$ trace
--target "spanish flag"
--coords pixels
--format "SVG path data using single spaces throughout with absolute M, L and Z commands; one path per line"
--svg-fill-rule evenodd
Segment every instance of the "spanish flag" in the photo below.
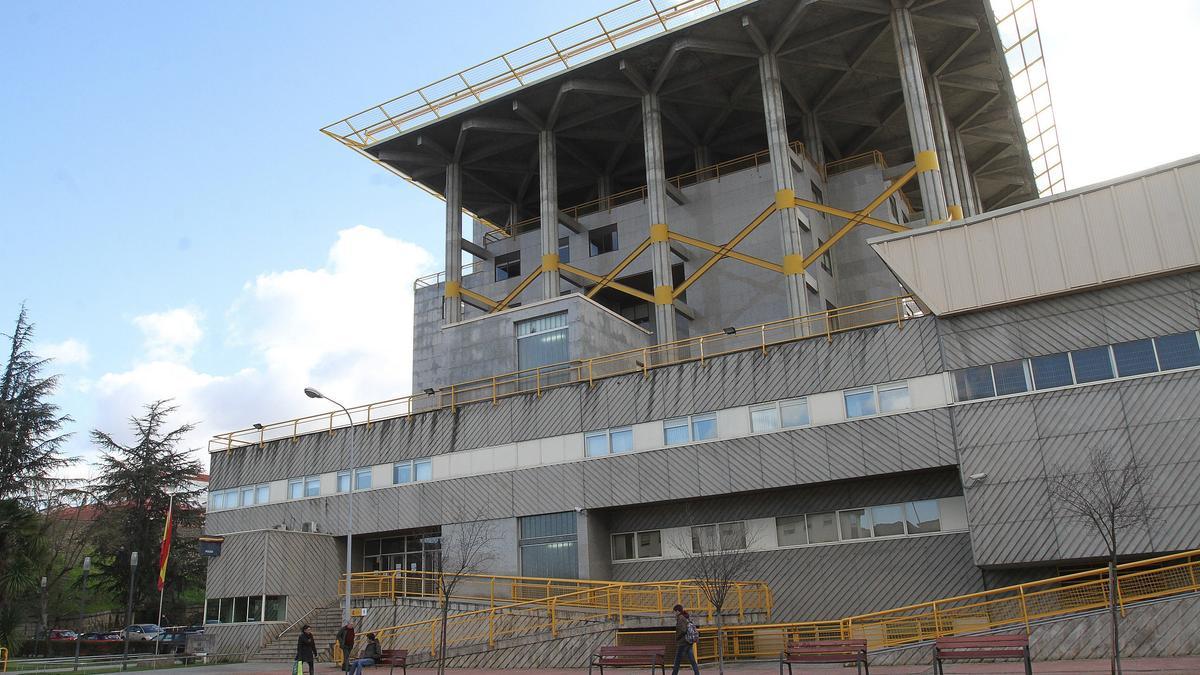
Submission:
M 173 498 L 170 503 L 165 523 L 163 536 L 160 548 L 160 567 L 158 577 L 157 588 L 161 593 L 164 587 L 167 567 L 170 551 L 171 538 L 173 522 L 172 523 Z

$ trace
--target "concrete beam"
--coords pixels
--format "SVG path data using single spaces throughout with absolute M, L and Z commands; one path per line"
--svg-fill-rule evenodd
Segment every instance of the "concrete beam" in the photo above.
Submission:
M 670 182 L 665 182 L 664 188 L 665 188 L 667 196 L 678 205 L 682 206 L 688 203 L 688 199 L 680 189 Z
M 490 260 L 494 258 L 494 254 L 484 247 L 469 239 L 462 239 L 461 244 L 462 250 L 482 260 Z
M 587 228 L 580 221 L 561 210 L 558 211 L 558 222 L 576 234 L 583 234 L 587 232 Z
M 458 323 L 463 317 L 460 294 L 455 289 L 461 285 L 462 255 L 462 181 L 461 164 L 451 163 L 446 166 L 446 179 L 444 192 L 445 204 L 445 276 L 446 280 L 445 307 L 445 315 L 447 323 Z

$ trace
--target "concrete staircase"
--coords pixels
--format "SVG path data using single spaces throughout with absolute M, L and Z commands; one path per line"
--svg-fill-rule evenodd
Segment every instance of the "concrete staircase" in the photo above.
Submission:
M 328 606 L 320 608 L 305 621 L 312 627 L 318 651 L 318 660 L 328 660 L 329 650 L 341 625 L 341 601 L 338 599 L 331 602 Z M 284 631 L 266 643 L 260 650 L 255 660 L 285 662 L 294 662 L 298 638 L 303 622 Z

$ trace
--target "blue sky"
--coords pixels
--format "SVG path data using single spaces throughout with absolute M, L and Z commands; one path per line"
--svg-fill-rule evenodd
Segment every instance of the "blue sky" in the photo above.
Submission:
M 60 403 L 76 420 L 72 452 L 87 454 L 86 431 L 96 426 L 117 431 L 140 404 L 159 396 L 178 396 L 184 419 L 203 423 L 192 442 L 231 428 L 325 410 L 298 393 L 304 383 L 330 389 L 350 404 L 407 393 L 411 330 L 411 280 L 440 267 L 442 204 L 318 133 L 319 126 L 532 40 L 613 6 L 609 0 L 418 3 L 380 2 L 9 2 L 0 5 L 0 123 L 8 130 L 0 156 L 0 331 L 7 332 L 22 300 L 38 326 L 39 349 L 59 357 L 54 370 L 64 375 Z M 1084 0 L 1041 0 L 1039 13 L 1069 185 L 1077 186 L 1200 151 L 1200 137 L 1189 113 L 1200 105 L 1196 91 L 1181 91 L 1166 64 L 1196 63 L 1189 46 L 1200 29 L 1200 9 L 1185 0 L 1156 0 L 1135 13 L 1099 10 Z M 1125 124 L 1146 124 L 1153 133 L 1135 143 L 1119 129 Z

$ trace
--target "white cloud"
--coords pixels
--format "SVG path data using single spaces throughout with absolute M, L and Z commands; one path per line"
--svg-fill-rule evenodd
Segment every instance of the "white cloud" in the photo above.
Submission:
M 192 308 L 178 308 L 159 313 L 145 314 L 134 318 L 132 323 L 142 331 L 145 351 L 145 358 L 149 361 L 187 362 L 191 359 L 195 348 L 204 335 L 200 325 L 202 317 L 199 311 Z
M 1186 84 L 1189 64 L 1195 64 L 1195 37 L 1200 27 L 1200 4 L 1192 0 L 1159 0 L 1134 6 L 1123 0 L 1040 0 L 1036 5 L 1068 187 L 1080 187 L 1200 153 L 1200 127 L 1194 122 L 1194 111 L 1200 107 L 1200 88 Z
M 179 309 L 136 317 L 134 323 L 145 336 L 145 353 L 129 370 L 104 374 L 89 387 L 97 406 L 97 426 L 118 432 L 126 428 L 126 420 L 147 402 L 170 397 L 181 407 L 177 422 L 198 421 L 198 429 L 186 440 L 191 447 L 204 448 L 212 435 L 262 422 L 276 421 L 329 410 L 329 403 L 306 400 L 301 389 L 310 384 L 348 405 L 402 395 L 409 391 L 411 374 L 413 279 L 433 270 L 433 257 L 423 249 L 363 225 L 340 231 L 324 267 L 263 274 L 245 284 L 240 295 L 230 303 L 223 329 L 209 328 L 225 336 L 227 350 L 248 367 L 225 373 L 205 373 L 189 361 L 204 337 L 197 310 Z
M 53 359 L 53 366 L 69 366 L 73 365 L 86 366 L 90 361 L 91 356 L 89 347 L 84 343 L 72 337 L 61 342 L 44 345 L 37 348 L 36 352 L 40 357 Z

